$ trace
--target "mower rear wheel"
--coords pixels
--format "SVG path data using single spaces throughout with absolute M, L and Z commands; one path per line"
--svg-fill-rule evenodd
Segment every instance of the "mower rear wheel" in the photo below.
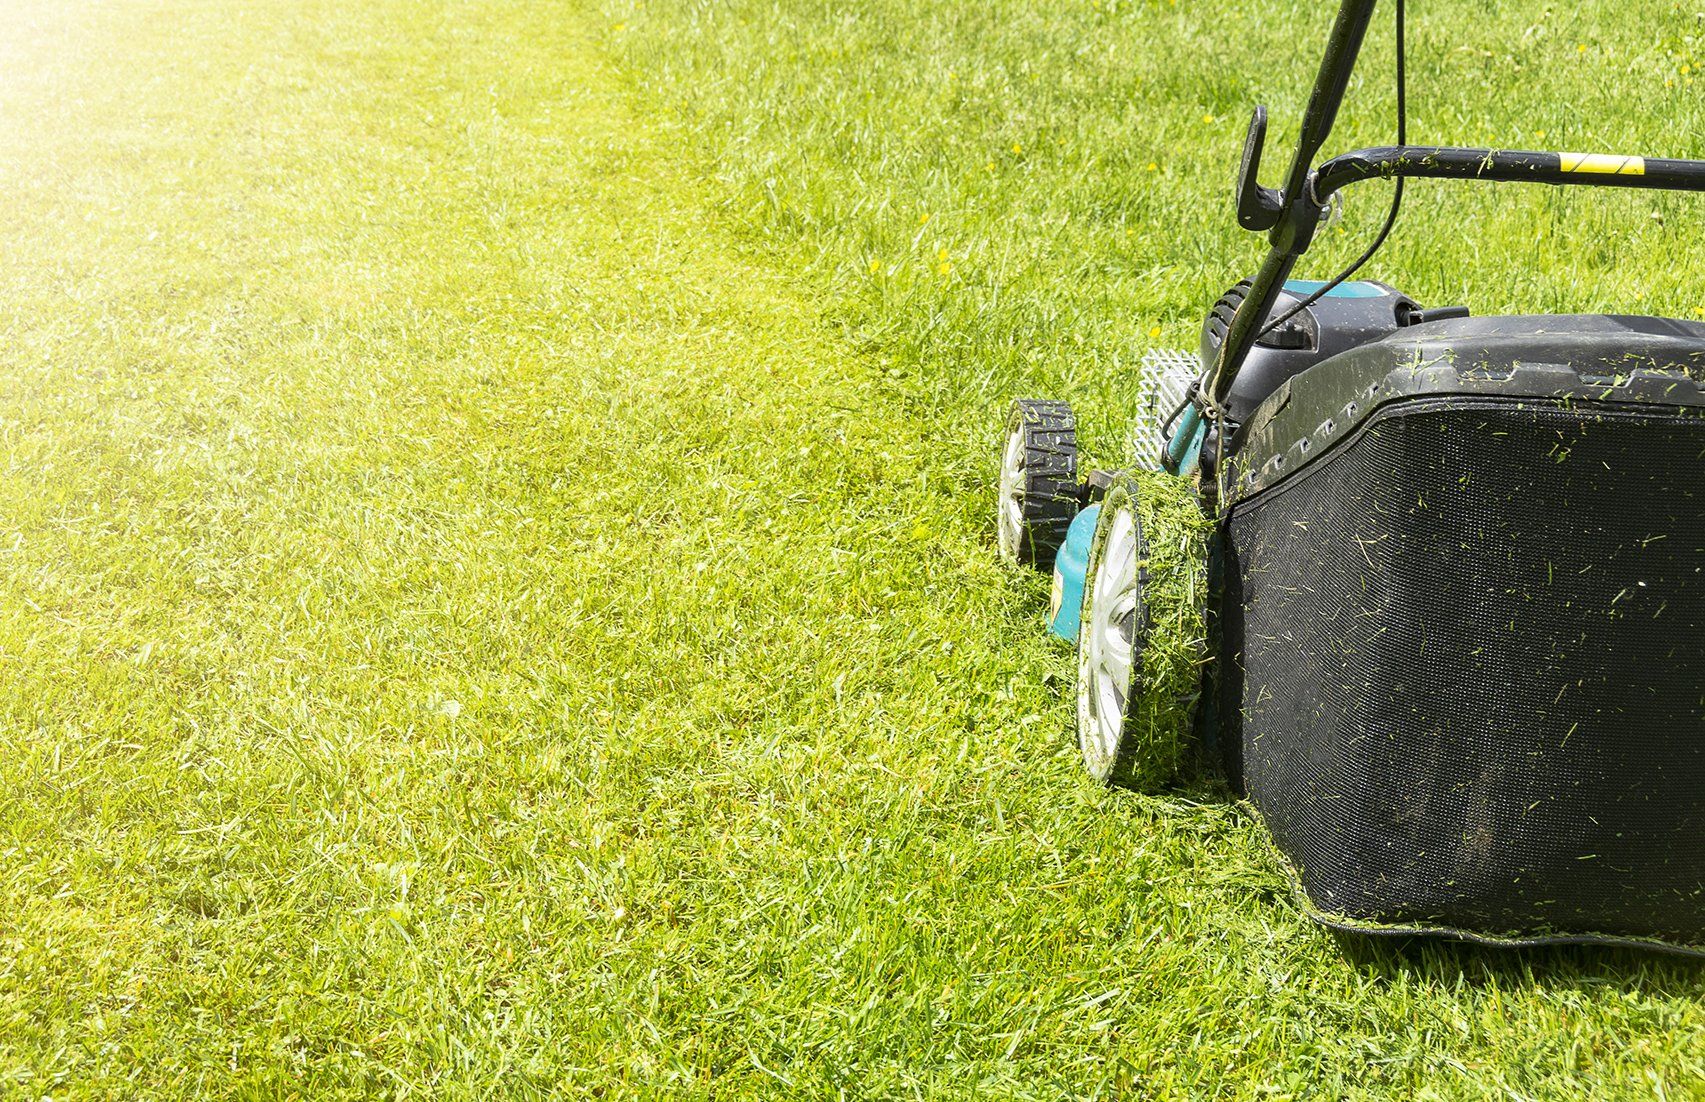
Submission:
M 1149 628 L 1149 611 L 1144 599 L 1147 557 L 1142 525 L 1135 507 L 1136 481 L 1128 475 L 1116 476 L 1104 499 L 1088 557 L 1078 644 L 1077 705 L 1077 739 L 1088 772 L 1101 782 L 1131 787 L 1145 774 L 1142 740 L 1133 720 L 1134 697 L 1142 691 L 1142 659 Z
M 1006 562 L 1032 565 L 1044 571 L 1051 570 L 1057 553 L 1081 504 L 1077 473 L 1078 454 L 1075 416 L 1068 402 L 1048 400 L 1016 400 L 1009 409 L 1000 470 L 997 534 L 1000 557 Z

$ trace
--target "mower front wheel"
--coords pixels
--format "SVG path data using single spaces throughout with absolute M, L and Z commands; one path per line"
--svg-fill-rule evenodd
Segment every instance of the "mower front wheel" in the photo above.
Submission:
M 997 537 L 1000 557 L 1010 563 L 1032 565 L 1043 571 L 1051 570 L 1058 551 L 1082 502 L 1077 476 L 1078 455 L 1075 416 L 1068 402 L 1047 400 L 1017 400 L 1010 405 L 1000 467 Z
M 1175 477 L 1141 470 L 1117 472 L 1103 497 L 1086 559 L 1079 632 L 1076 723 L 1078 742 L 1088 772 L 1101 782 L 1151 792 L 1173 785 L 1191 762 L 1203 762 L 1205 728 L 1198 726 L 1211 656 L 1206 611 L 1212 522 L 1202 515 L 1194 487 Z
M 1137 509 L 1138 483 L 1130 474 L 1116 476 L 1103 501 L 1089 552 L 1078 641 L 1077 704 L 1077 740 L 1088 772 L 1103 783 L 1128 787 L 1145 787 L 1157 762 L 1150 762 L 1136 703 L 1143 688 L 1142 661 L 1150 624 L 1150 611 L 1145 600 L 1148 558 L 1143 527 Z

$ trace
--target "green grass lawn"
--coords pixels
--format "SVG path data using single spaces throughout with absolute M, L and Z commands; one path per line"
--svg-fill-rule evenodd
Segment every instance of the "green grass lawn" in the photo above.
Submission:
M 1204 304 L 1254 263 L 1259 242 L 1233 230 L 1226 192 L 1246 107 L 1262 98 L 1293 128 L 1326 26 L 1323 4 L 1178 0 L 631 3 L 13 0 L 0 19 L 0 1097 L 1011 1097 L 1587 1099 L 1705 1098 L 1705 973 L 1632 952 L 1499 953 L 1438 947 L 1353 959 L 1299 915 L 1255 820 L 1229 801 L 1105 792 L 1083 778 L 1067 731 L 1069 656 L 1040 635 L 1046 580 L 997 568 L 991 551 L 996 417 L 1019 392 L 1078 401 L 1095 458 L 1117 463 L 1135 361 L 1155 343 L 1191 346 Z M 1552 4 L 1443 0 L 1412 5 L 1413 137 L 1508 145 L 1705 155 L 1705 15 L 1675 2 Z M 1528 309 L 1705 313 L 1698 199 L 1419 185 L 1375 274 L 1428 301 Z M 1389 135 L 1389 35 L 1376 33 L 1338 147 Z M 1385 209 L 1379 184 L 1359 192 L 1317 262 L 1322 273 L 1356 252 Z

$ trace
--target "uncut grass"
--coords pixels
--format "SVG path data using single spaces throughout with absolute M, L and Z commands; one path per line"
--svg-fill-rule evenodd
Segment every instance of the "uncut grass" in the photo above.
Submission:
M 987 431 L 988 411 L 1015 389 L 1069 395 L 1085 406 L 1108 458 L 1115 457 L 1134 361 L 1150 343 L 1194 350 L 1207 304 L 1257 264 L 1264 242 L 1232 222 L 1229 190 L 1251 105 L 1265 101 L 1273 112 L 1265 179 L 1281 176 L 1332 13 L 1306 2 L 1261 4 L 1119 0 L 1040 6 L 1009 0 L 979 6 L 896 0 L 858 6 L 664 0 L 638 5 L 609 2 L 611 42 L 634 63 L 638 81 L 694 118 L 731 194 L 725 202 L 759 234 L 801 250 L 815 272 L 858 299 L 858 331 L 901 351 L 908 397 L 966 437 Z M 1409 41 L 1411 141 L 1695 155 L 1705 140 L 1705 19 L 1685 5 L 1658 1 L 1565 5 L 1454 0 L 1412 6 Z M 1610 310 L 1705 318 L 1694 196 L 1413 181 L 1400 228 L 1366 276 L 1391 280 L 1426 303 L 1470 303 L 1477 312 Z M 1389 9 L 1377 18 L 1329 152 L 1394 140 Z M 1387 211 L 1389 184 L 1353 188 L 1345 220 L 1327 232 L 1299 274 L 1325 277 L 1360 252 Z
M 1230 110 L 1246 80 L 1181 48 L 1221 49 L 1220 10 L 870 7 L 864 22 L 820 6 L 597 9 L 516 4 L 276 3 L 13 7 L 0 47 L 0 363 L 2 572 L 0 576 L 0 1084 L 25 1097 L 994 1095 L 1616 1097 L 1697 1095 L 1705 1030 L 1693 971 L 1629 954 L 1439 955 L 1351 964 L 1283 901 L 1284 882 L 1249 818 L 1231 804 L 1109 794 L 1085 784 L 1067 736 L 1069 660 L 1039 633 L 1044 584 L 991 564 L 991 410 L 1020 388 L 1083 397 L 1100 455 L 1116 455 L 1121 389 L 1149 326 L 1182 343 L 1227 273 L 1201 183 L 1225 171 L 1167 106 L 1216 87 Z M 944 118 L 934 55 L 1002 59 L 982 98 Z M 1022 152 L 960 181 L 931 152 L 1011 127 Z M 1139 102 L 1095 40 L 1103 25 L 1140 40 L 1160 94 Z M 1671 258 L 1646 267 L 1655 300 L 1694 279 L 1672 219 L 1630 231 Z M 636 111 L 590 43 L 613 43 L 653 103 L 687 107 L 685 126 Z M 950 225 L 971 179 L 995 197 L 962 241 L 915 235 Z M 1118 158 L 1172 181 L 1146 199 Z M 1574 261 L 1596 278 L 1616 248 Z

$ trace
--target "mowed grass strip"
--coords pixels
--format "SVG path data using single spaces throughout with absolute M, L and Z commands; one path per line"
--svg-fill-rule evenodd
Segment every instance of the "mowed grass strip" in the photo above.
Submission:
M 915 1024 L 955 1004 L 997 1051 L 1017 1055 L 1041 1007 L 956 978 L 961 941 L 1018 988 L 1038 942 L 1075 943 L 1049 923 L 1018 937 L 973 898 L 1013 895 L 1005 866 L 1044 860 L 1051 892 L 1072 887 L 1057 849 L 1083 831 L 1004 818 L 999 791 L 1041 757 L 1071 797 L 1056 699 L 1039 682 L 1055 656 L 1033 632 L 1034 588 L 1013 590 L 988 559 L 970 464 L 937 466 L 926 429 L 870 400 L 863 361 L 823 324 L 793 281 L 731 248 L 674 136 L 629 115 L 575 23 L 527 8 L 274 6 L 27 10 L 7 86 L 5 347 L 4 840 L 7 922 L 0 1025 L 9 1088 L 28 1095 L 484 1093 L 698 1082 L 726 1090 L 837 1082 L 869 1064 L 894 1082 L 914 1063 Z
M 21 1097 L 349 1097 L 1083 1095 L 1123 1088 L 1155 1096 L 1683 1097 L 1698 1091 L 1705 1026 L 1693 972 L 1621 953 L 1516 959 L 1441 953 L 1355 966 L 1294 913 L 1255 825 L 1233 804 L 1106 794 L 1082 782 L 1065 731 L 1068 659 L 1038 634 L 1043 582 L 994 567 L 982 407 L 1011 384 L 1044 381 L 1084 339 L 1081 304 L 1031 331 L 1061 334 L 1035 376 L 995 357 L 967 326 L 988 304 L 935 289 L 879 316 L 835 272 L 869 267 L 831 234 L 792 227 L 756 249 L 737 230 L 774 226 L 700 111 L 687 125 L 638 111 L 593 43 L 662 22 L 519 3 L 15 5 L 0 50 L 0 470 L 0 1085 Z M 756 58 L 774 25 L 717 7 L 701 44 L 653 35 L 703 71 L 696 89 L 769 112 L 752 90 L 791 77 Z M 769 150 L 815 148 L 805 120 Z M 891 27 L 931 26 L 925 11 L 894 9 Z M 1082 267 L 1057 272 L 1056 287 L 1094 287 Z M 934 279 L 965 271 L 932 248 Z M 1026 302 L 1048 309 L 1039 263 Z M 1115 452 L 1111 400 L 1097 447 Z

